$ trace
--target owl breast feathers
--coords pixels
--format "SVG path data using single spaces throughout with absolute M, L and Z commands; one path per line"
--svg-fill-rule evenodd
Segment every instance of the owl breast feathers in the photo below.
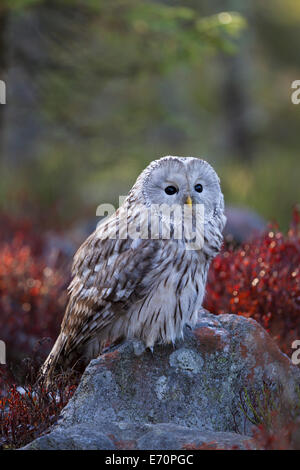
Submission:
M 69 301 L 57 340 L 42 369 L 42 375 L 50 378 L 58 368 L 67 368 L 80 359 L 86 363 L 101 352 L 106 345 L 122 338 L 136 338 L 144 341 L 146 346 L 152 348 L 155 343 L 172 343 L 182 335 L 184 324 L 195 325 L 203 299 L 210 260 L 219 252 L 223 240 L 222 233 L 226 220 L 224 213 L 224 201 L 218 177 L 213 168 L 204 160 L 188 157 L 164 157 L 154 161 L 141 173 L 122 206 L 108 219 L 101 223 L 75 254 L 72 273 L 73 279 L 69 287 Z M 160 212 L 154 223 L 149 215 L 160 206 L 181 208 L 190 215 L 197 239 L 197 230 L 201 231 L 197 245 L 189 245 L 184 229 L 176 239 L 176 223 L 175 216 L 167 218 Z M 203 222 L 198 229 L 196 207 L 202 207 L 204 212 Z M 162 236 L 162 227 L 168 225 L 168 238 Z

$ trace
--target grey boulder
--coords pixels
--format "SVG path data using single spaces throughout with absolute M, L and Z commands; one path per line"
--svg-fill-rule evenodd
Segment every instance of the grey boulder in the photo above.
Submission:
M 25 449 L 197 449 L 210 447 L 248 449 L 252 425 L 240 409 L 240 395 L 243 390 L 261 390 L 265 382 L 282 388 L 284 403 L 293 403 L 300 378 L 300 371 L 278 348 L 268 334 L 256 321 L 233 315 L 214 315 L 204 312 L 199 317 L 199 322 L 193 330 L 186 328 L 184 338 L 174 345 L 156 345 L 153 354 L 137 341 L 128 341 L 92 361 L 87 368 L 73 397 L 63 411 L 60 419 L 50 432 L 27 445 Z

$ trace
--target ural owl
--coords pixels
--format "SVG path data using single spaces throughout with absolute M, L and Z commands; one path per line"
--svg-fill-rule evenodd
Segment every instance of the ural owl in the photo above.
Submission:
M 223 239 L 222 231 L 226 221 L 224 214 L 224 200 L 218 176 L 210 164 L 198 158 L 167 156 L 152 162 L 140 175 L 123 203 L 115 213 L 96 228 L 75 254 L 72 271 L 73 279 L 69 287 L 69 301 L 56 342 L 42 369 L 42 373 L 49 378 L 58 366 L 64 368 L 83 358 L 86 362 L 101 353 L 106 344 L 125 338 L 136 338 L 142 340 L 152 350 L 154 343 L 169 343 L 182 336 L 184 324 L 195 325 L 205 292 L 205 285 L 210 262 L 220 250 Z M 169 217 L 169 238 L 162 237 L 161 223 L 166 226 L 168 218 L 159 212 L 156 222 L 149 216 L 153 207 L 183 207 L 193 221 L 192 226 L 196 225 L 195 207 L 204 207 L 204 215 L 199 246 L 190 246 L 184 231 L 175 238 L 175 215 Z M 125 220 L 128 228 L 127 236 L 123 229 Z M 137 221 L 143 208 L 144 216 Z M 140 234 L 133 237 L 130 232 Z

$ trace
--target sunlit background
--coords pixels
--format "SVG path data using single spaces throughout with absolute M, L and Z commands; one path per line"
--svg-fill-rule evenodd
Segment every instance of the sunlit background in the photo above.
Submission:
M 141 170 L 152 160 L 164 155 L 202 156 L 214 165 L 220 175 L 227 206 L 249 208 L 267 221 L 276 220 L 283 230 L 287 229 L 293 205 L 299 201 L 299 141 L 300 107 L 291 103 L 291 83 L 300 76 L 299 34 L 300 22 L 300 4 L 298 0 L 273 1 L 163 0 L 80 0 L 2 0 L 0 8 L 0 79 L 5 80 L 7 88 L 7 104 L 0 106 L 1 175 L 0 206 L 2 211 L 30 217 L 42 226 L 53 229 L 68 229 L 93 223 L 97 205 L 103 202 L 117 203 L 119 196 L 127 193 Z
M 96 209 L 102 203 L 118 204 L 120 195 L 126 195 L 140 173 L 150 161 L 165 155 L 199 156 L 206 159 L 217 169 L 225 197 L 228 220 L 222 252 L 211 263 L 203 306 L 215 314 L 230 313 L 257 320 L 268 332 L 282 350 L 291 357 L 293 341 L 300 339 L 300 211 L 294 208 L 300 201 L 300 177 L 299 150 L 300 106 L 292 103 L 292 83 L 300 78 L 300 1 L 294 0 L 0 0 L 0 80 L 6 83 L 6 104 L 0 104 L 0 339 L 6 346 L 7 364 L 0 364 L 0 448 L 19 448 L 36 438 L 54 423 L 75 389 L 68 374 L 55 382 L 52 395 L 36 381 L 38 371 L 58 335 L 65 310 L 73 253 L 97 224 Z M 279 448 L 300 448 L 284 441 L 285 433 L 274 426 L 265 436 L 267 449 L 276 448 L 276 439 L 284 439 Z M 285 417 L 287 436 L 299 420 L 300 402 L 297 415 Z M 268 407 L 265 416 L 274 416 Z

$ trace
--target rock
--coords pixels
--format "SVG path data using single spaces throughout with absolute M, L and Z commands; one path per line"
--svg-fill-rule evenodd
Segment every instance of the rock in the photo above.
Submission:
M 157 450 L 194 450 L 202 448 L 235 449 L 245 449 L 250 448 L 250 442 L 249 437 L 229 432 L 221 432 L 201 431 L 196 428 L 189 428 L 169 423 L 165 423 L 153 425 L 147 424 L 140 426 L 136 426 L 132 424 L 119 423 L 119 425 L 110 425 L 106 426 L 106 435 L 102 432 L 87 425 L 76 425 L 65 429 L 59 427 L 50 433 L 43 436 L 23 448 L 23 450 L 130 450 L 138 449 Z
M 300 381 L 300 371 L 279 349 L 267 333 L 256 321 L 233 315 L 213 315 L 205 312 L 200 316 L 198 325 L 192 330 L 186 328 L 184 339 L 177 342 L 175 348 L 171 345 L 157 345 L 153 354 L 138 341 L 127 341 L 92 361 L 87 368 L 73 397 L 63 411 L 61 418 L 51 431 L 25 447 L 25 449 L 167 449 L 192 449 L 213 445 L 219 448 L 248 448 L 252 425 L 245 417 L 239 406 L 241 390 L 248 389 L 260 391 L 265 381 L 276 388 L 281 385 L 284 403 L 293 403 L 296 396 L 296 388 Z
M 49 434 L 45 435 L 33 442 L 28 446 L 25 447 L 25 449 L 29 448 L 33 450 L 92 450 L 105 449 L 110 450 L 116 448 L 112 440 L 103 433 L 88 427 L 80 426 L 74 426 L 70 431 L 58 428 Z
M 260 216 L 254 212 L 248 209 L 242 208 L 232 207 L 230 206 L 225 209 L 225 213 L 227 217 L 227 222 L 224 229 L 224 237 L 229 241 L 234 241 L 237 243 L 242 243 L 248 241 L 253 237 L 262 233 L 267 228 L 267 224 L 265 220 Z

